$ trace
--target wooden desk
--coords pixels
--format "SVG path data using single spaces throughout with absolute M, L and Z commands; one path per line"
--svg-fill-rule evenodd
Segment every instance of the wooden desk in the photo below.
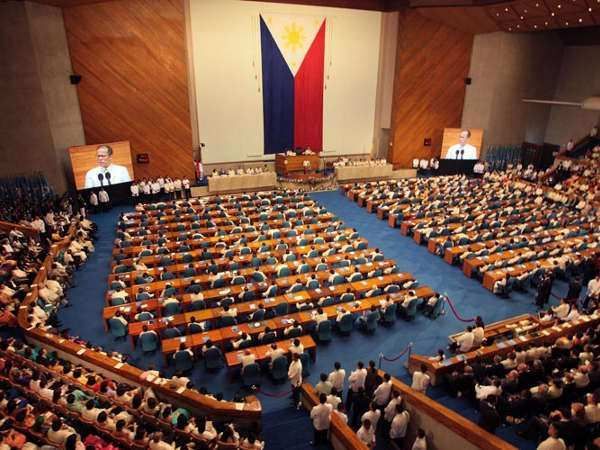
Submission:
M 529 334 L 522 335 L 517 338 L 506 341 L 496 341 L 493 345 L 480 348 L 464 354 L 460 354 L 440 362 L 431 358 L 413 353 L 410 358 L 409 363 L 409 370 L 411 373 L 420 368 L 422 363 L 426 366 L 433 385 L 438 384 L 445 375 L 454 371 L 477 358 L 483 358 L 490 359 L 497 355 L 505 355 L 513 351 L 516 346 L 523 346 L 538 345 L 546 343 L 554 343 L 556 339 L 562 336 L 570 336 L 590 327 L 596 327 L 600 322 L 600 314 L 595 314 L 591 316 L 583 316 L 573 321 L 553 326 L 540 331 Z
M 281 154 L 277 154 L 275 160 L 276 171 L 278 175 L 287 176 L 291 173 L 304 171 L 304 161 L 310 161 L 310 166 L 307 171 L 312 171 L 319 170 L 321 158 L 319 154 L 313 155 L 306 155 L 288 156 Z
M 227 352 L 225 356 L 226 362 L 229 369 L 235 368 L 241 366 L 241 358 L 246 350 L 250 351 L 255 357 L 257 362 L 267 361 L 269 359 L 266 355 L 271 349 L 271 344 L 265 344 L 244 349 Z M 309 351 L 314 362 L 316 359 L 316 350 L 317 346 L 311 335 L 303 335 L 298 338 L 306 351 Z M 289 356 L 289 346 L 292 345 L 295 338 L 289 338 L 274 342 L 277 346 L 277 347 L 285 350 L 287 355 Z

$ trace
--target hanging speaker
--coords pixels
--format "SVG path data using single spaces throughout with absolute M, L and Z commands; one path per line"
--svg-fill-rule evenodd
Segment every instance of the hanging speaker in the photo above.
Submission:
M 70 82 L 73 85 L 78 85 L 80 82 L 82 78 L 81 75 L 75 74 L 69 76 Z

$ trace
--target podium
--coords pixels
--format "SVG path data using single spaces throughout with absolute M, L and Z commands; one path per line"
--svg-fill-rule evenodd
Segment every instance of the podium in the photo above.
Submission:
M 473 169 L 474 165 L 479 161 L 477 160 L 473 160 L 439 159 L 439 168 L 436 174 L 439 175 L 455 175 L 460 174 L 473 175 Z
M 289 156 L 281 154 L 277 154 L 275 160 L 276 173 L 281 176 L 288 176 L 288 174 L 295 172 L 304 172 L 304 161 L 310 161 L 310 166 L 306 171 L 317 171 L 320 167 L 320 162 L 321 158 L 319 154 L 307 155 L 299 155 Z

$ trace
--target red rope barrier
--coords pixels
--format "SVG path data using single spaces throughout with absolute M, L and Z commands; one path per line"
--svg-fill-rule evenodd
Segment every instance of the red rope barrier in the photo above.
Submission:
M 474 322 L 476 318 L 466 319 L 462 318 L 458 313 L 453 303 L 447 295 L 444 295 L 442 298 L 446 300 L 450 307 L 453 313 L 457 320 L 464 322 Z
M 399 359 L 403 356 L 409 351 L 413 344 L 411 342 L 403 351 L 399 353 L 396 357 L 388 358 L 383 355 L 381 355 L 382 359 L 389 362 L 393 362 Z

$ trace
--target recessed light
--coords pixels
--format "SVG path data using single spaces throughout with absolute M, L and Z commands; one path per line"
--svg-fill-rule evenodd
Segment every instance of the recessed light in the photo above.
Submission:
M 513 28 L 509 27 L 509 31 L 512 31 L 512 29 Z
M 504 12 L 508 12 L 509 11 L 508 8 L 503 9 L 506 11 Z M 599 0 L 599 1 L 600 1 L 600 0 Z
M 581 19 L 580 17 L 578 20 L 579 23 L 582 23 L 583 21 L 582 17 Z
M 565 22 L 565 25 L 568 26 L 569 24 L 569 22 Z
M 591 7 L 587 9 L 589 10 L 587 11 L 592 12 L 592 8 Z
M 552 11 L 551 16 L 554 17 L 555 15 L 554 11 L 553 13 Z
M 561 4 L 559 4 L 556 6 L 560 9 L 561 8 Z
M 526 8 L 524 11 L 524 13 L 527 13 L 528 12 Z
M 548 22 L 545 22 L 545 26 L 548 26 Z
M 522 20 L 525 18 L 522 16 L 520 16 L 520 19 Z
M 539 3 L 536 3 L 535 6 L 538 7 L 539 7 Z
M 519 28 L 520 28 L 520 24 L 519 26 L 518 23 L 516 27 Z
M 497 13 L 496 12 L 496 16 L 499 16 L 501 14 Z
M 537 25 L 534 25 L 534 28 L 537 29 Z

